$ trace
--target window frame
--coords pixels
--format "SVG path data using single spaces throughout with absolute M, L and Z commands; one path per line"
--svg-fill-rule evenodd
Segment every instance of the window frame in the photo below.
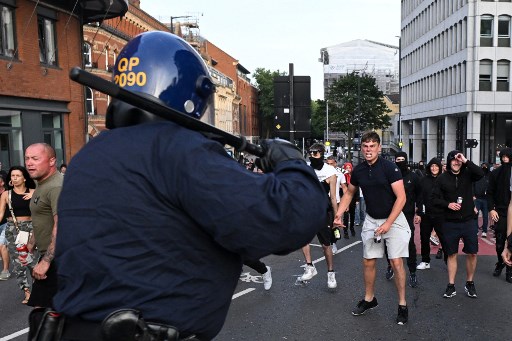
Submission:
M 39 53 L 39 58 L 42 65 L 54 67 L 58 67 L 58 50 L 57 43 L 56 24 L 56 20 L 42 15 L 38 15 L 37 20 L 38 31 Z M 49 43 L 53 45 L 53 61 L 49 59 L 49 55 L 52 51 L 49 47 Z M 52 36 L 50 40 L 47 35 L 48 31 L 48 25 L 52 26 L 51 27 L 51 32 Z
M 479 87 L 478 91 L 492 91 L 492 76 L 493 78 L 492 69 L 493 65 L 492 60 L 486 59 L 482 59 L 479 63 Z M 483 75 L 482 70 L 484 66 L 490 67 L 490 73 L 488 74 L 484 74 Z
M 493 45 L 494 29 L 494 16 L 487 14 L 480 16 L 480 46 L 483 47 L 492 47 Z M 485 22 L 490 22 L 490 33 L 485 33 L 485 35 L 482 31 L 484 26 L 483 23 Z
M 17 51 L 16 28 L 16 24 L 15 11 L 14 7 L 9 6 L 3 3 L 0 3 L 0 57 L 7 58 L 17 58 Z M 8 10 L 10 15 L 10 24 L 7 28 L 7 25 L 4 26 L 4 10 Z M 9 49 L 9 41 L 12 45 L 13 48 Z M 5 31 L 10 28 L 10 33 Z M 12 49 L 12 53 L 5 52 L 7 51 L 11 51 Z M 5 36 L 10 35 L 10 38 Z

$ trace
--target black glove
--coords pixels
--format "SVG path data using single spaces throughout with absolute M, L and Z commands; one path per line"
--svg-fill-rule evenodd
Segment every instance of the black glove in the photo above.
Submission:
M 265 139 L 260 144 L 262 148 L 265 153 L 265 156 L 257 159 L 255 161 L 258 168 L 259 168 L 264 172 L 271 172 L 276 166 L 280 162 L 288 160 L 304 160 L 303 156 L 300 150 L 293 144 L 286 140 L 280 139 Z

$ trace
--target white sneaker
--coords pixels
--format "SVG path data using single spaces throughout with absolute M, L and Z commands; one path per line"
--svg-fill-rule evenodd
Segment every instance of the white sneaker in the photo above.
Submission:
M 10 272 L 7 270 L 3 271 L 1 271 L 0 274 L 0 280 L 8 280 L 10 276 Z
M 262 276 L 265 290 L 269 290 L 271 288 L 272 284 L 272 278 L 271 271 L 271 267 L 267 266 L 266 265 L 267 271 Z
M 335 277 L 335 273 L 331 271 L 329 271 L 328 274 L 328 280 L 327 282 L 328 288 L 333 289 L 337 287 L 337 283 Z
M 334 255 L 337 251 L 338 250 L 337 247 L 335 243 L 334 242 L 331 246 L 332 250 L 332 252 Z
M 317 275 L 317 271 L 314 265 L 311 266 L 306 264 L 304 273 L 301 277 L 301 280 L 304 281 L 308 281 L 312 279 L 313 277 Z
M 486 238 L 487 237 L 487 233 L 486 232 L 482 232 L 481 236 L 482 238 Z
M 421 270 L 430 269 L 430 263 L 425 262 L 421 262 L 421 263 L 417 265 L 416 269 Z

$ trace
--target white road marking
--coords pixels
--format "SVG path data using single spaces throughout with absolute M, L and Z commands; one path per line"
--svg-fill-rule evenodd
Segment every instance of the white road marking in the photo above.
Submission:
M 1 338 L 0 337 L 0 341 L 5 341 L 13 339 L 21 335 L 28 333 L 29 329 L 30 328 L 26 328 L 24 329 L 19 331 Z
M 333 255 L 337 254 L 346 250 L 362 242 L 363 241 L 359 240 L 342 248 L 337 250 Z M 315 264 L 323 260 L 325 260 L 325 256 L 322 257 L 318 259 L 313 261 L 312 263 Z M 305 267 L 307 265 L 305 264 L 303 265 L 301 265 L 301 267 Z
M 253 288 L 249 288 L 247 289 L 246 289 L 238 293 L 233 295 L 232 298 L 232 300 L 244 295 L 257 289 Z

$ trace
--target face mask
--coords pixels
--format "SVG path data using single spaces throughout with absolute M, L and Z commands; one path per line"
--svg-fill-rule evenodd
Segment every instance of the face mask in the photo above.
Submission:
M 324 158 L 319 158 L 309 157 L 309 159 L 311 163 L 311 167 L 312 167 L 317 170 L 321 170 L 324 164 L 323 159 Z
M 483 169 L 484 174 L 488 174 L 489 171 L 487 167 L 483 167 L 482 169 Z
M 402 174 L 403 174 L 408 170 L 408 166 L 406 161 L 398 161 L 400 162 L 395 162 L 398 168 L 401 170 Z

